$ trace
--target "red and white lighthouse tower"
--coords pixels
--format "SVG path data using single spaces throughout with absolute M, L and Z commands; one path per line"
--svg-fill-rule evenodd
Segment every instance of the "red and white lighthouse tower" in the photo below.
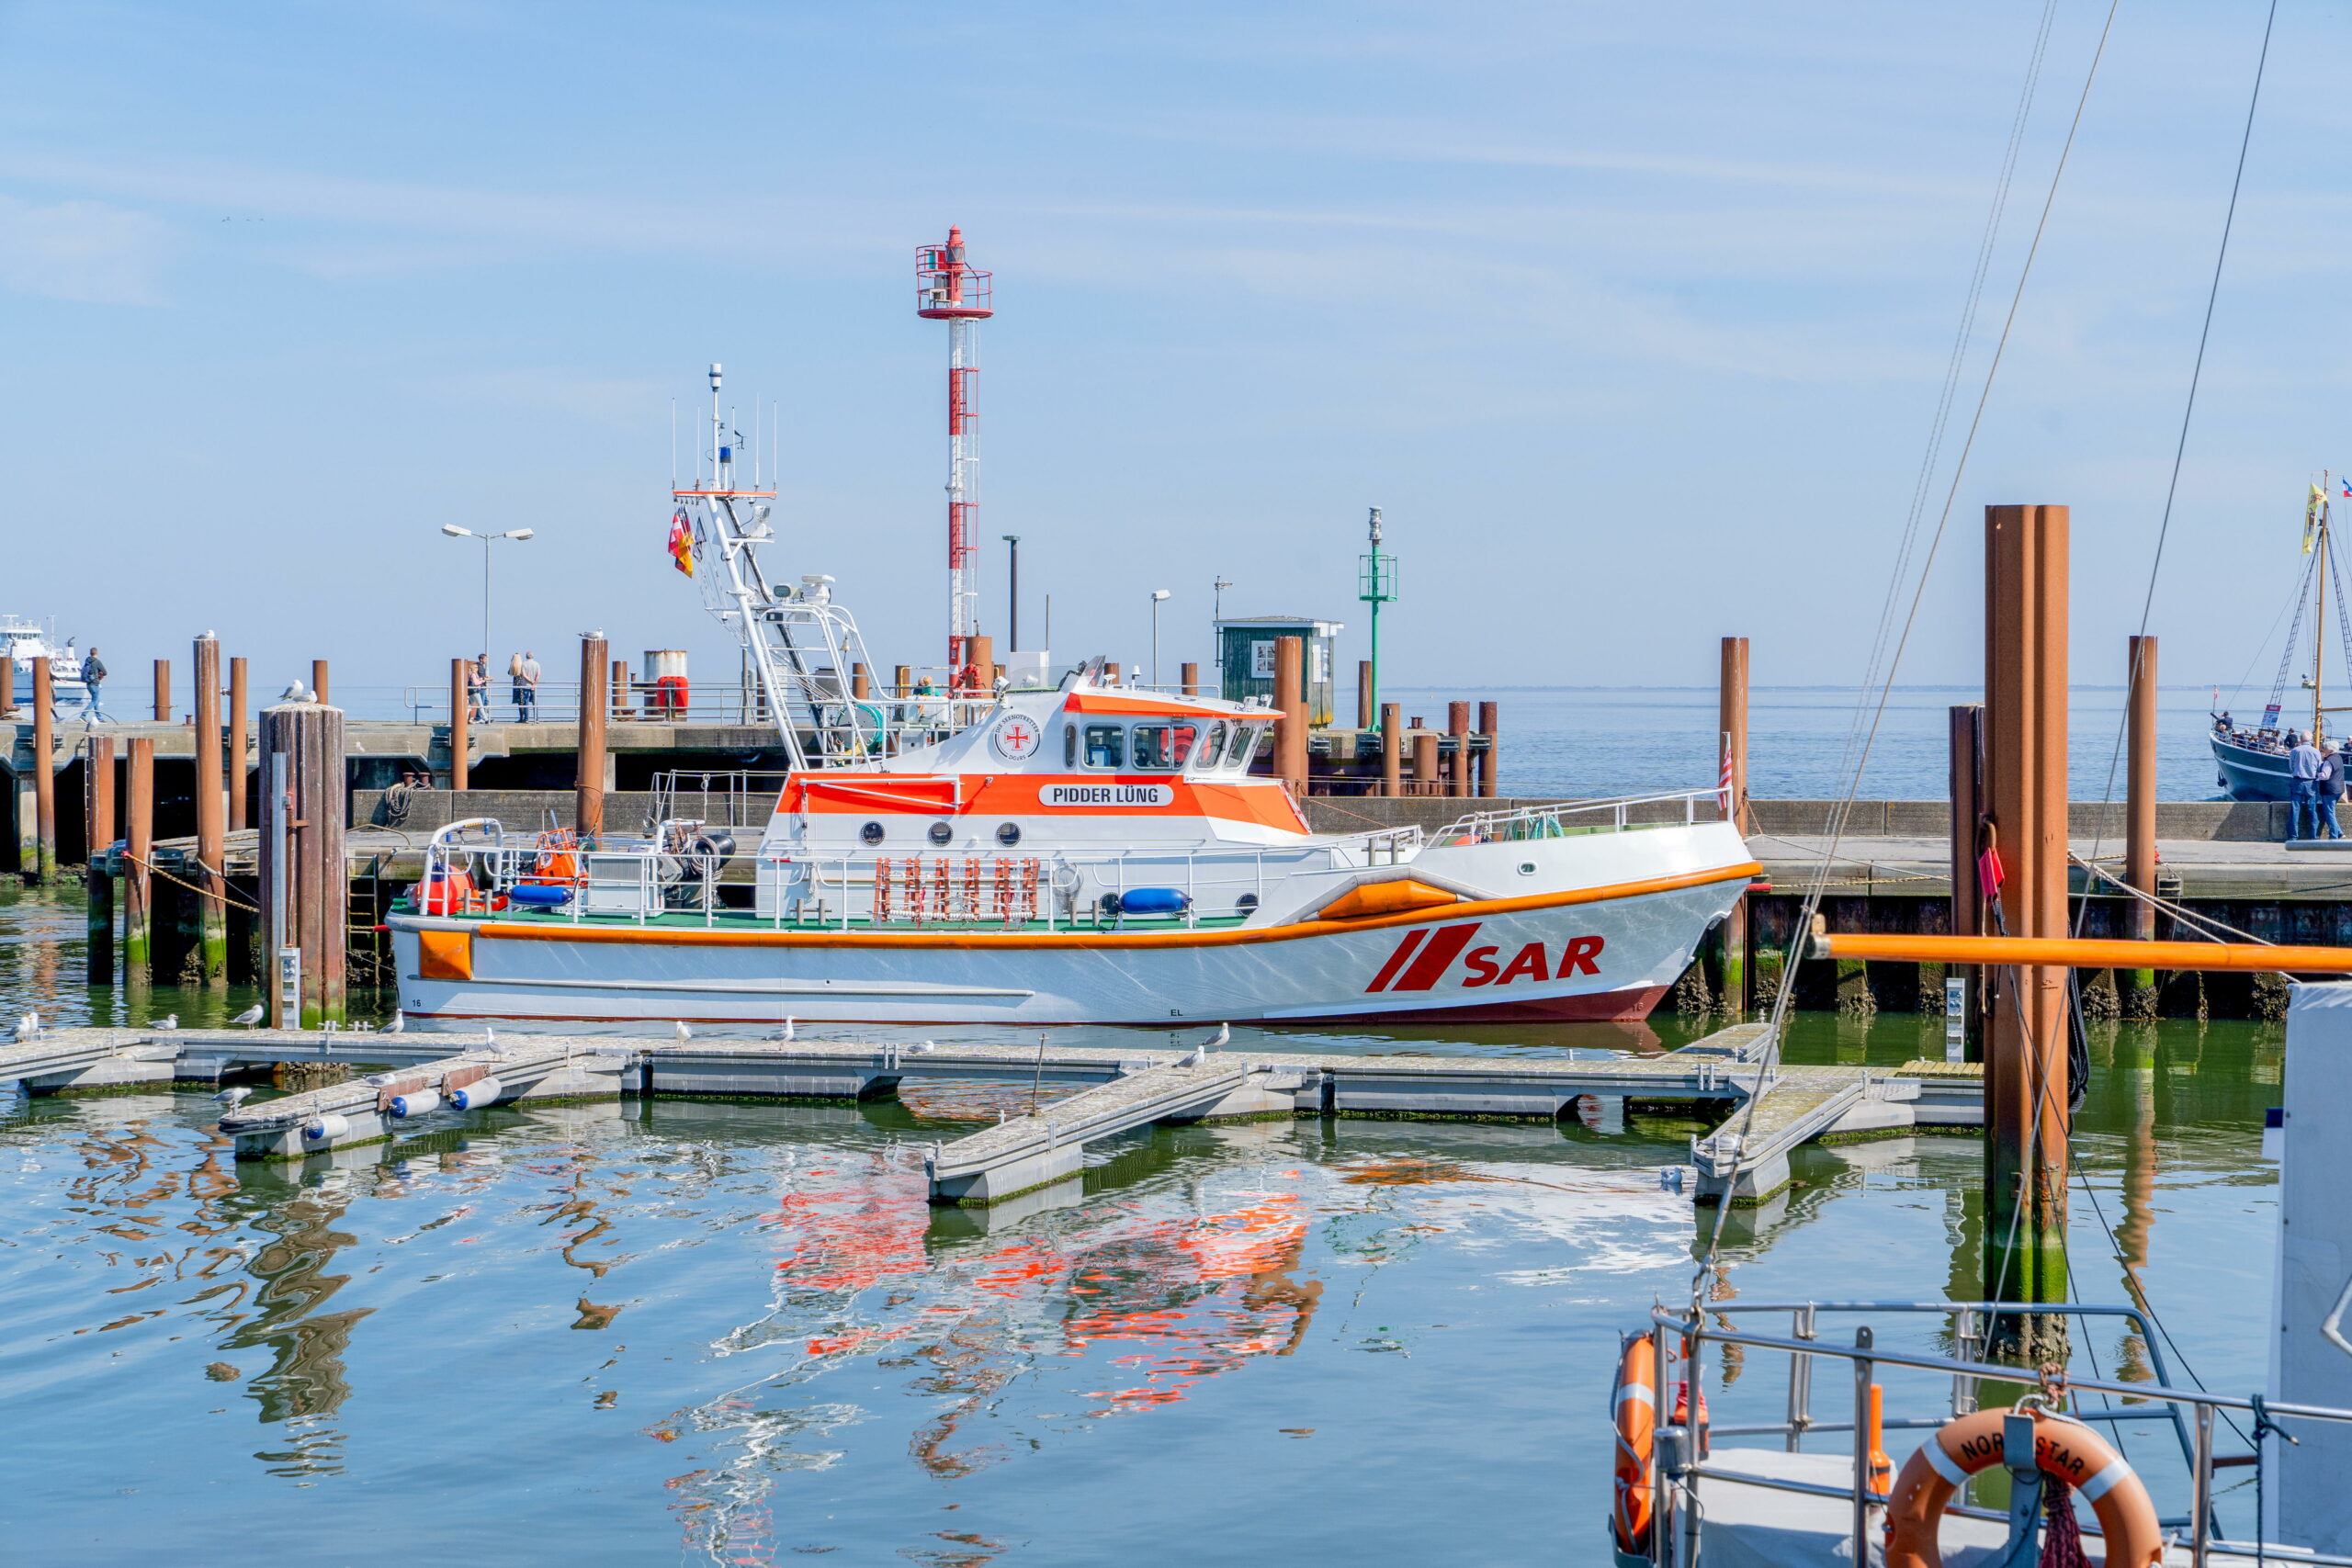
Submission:
M 949 663 L 955 691 L 986 691 L 990 685 L 990 671 L 978 666 L 971 642 L 978 635 L 977 432 L 975 396 L 978 372 L 977 322 L 992 315 L 989 273 L 967 265 L 960 227 L 951 227 L 945 244 L 922 246 L 918 252 L 918 314 L 925 319 L 945 321 L 949 326 L 948 418 L 950 460 L 948 476 Z

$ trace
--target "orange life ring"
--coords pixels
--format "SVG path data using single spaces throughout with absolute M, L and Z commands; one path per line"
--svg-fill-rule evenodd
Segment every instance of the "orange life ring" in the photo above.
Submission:
M 1655 1349 L 1649 1336 L 1636 1335 L 1624 1340 L 1612 1396 L 1613 1416 L 1616 1435 L 1611 1527 L 1618 1551 L 1629 1556 L 1648 1557 L 1653 1497 L 1654 1433 L 1656 1424 Z
M 1946 1423 L 1909 1458 L 1897 1479 L 1887 1508 L 1885 1568 L 1941 1568 L 1937 1526 L 1955 1493 L 1970 1476 L 2002 1461 L 2005 1407 L 1979 1411 Z M 2038 1468 L 2069 1485 L 2090 1503 L 2105 1534 L 2105 1561 L 2111 1568 L 2152 1568 L 2160 1562 L 2165 1545 L 2155 1512 L 2141 1480 L 2115 1450 L 2080 1423 L 2036 1412 L 2035 1448 Z

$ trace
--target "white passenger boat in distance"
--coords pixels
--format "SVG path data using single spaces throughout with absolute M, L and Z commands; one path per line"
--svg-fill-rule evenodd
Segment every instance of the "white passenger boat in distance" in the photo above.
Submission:
M 937 693 L 862 695 L 842 672 L 875 666 L 826 576 L 775 581 L 760 560 L 775 544 L 763 491 L 737 487 L 723 440 L 714 475 L 677 495 L 707 604 L 741 635 L 790 767 L 767 780 L 755 822 L 721 821 L 676 791 L 646 833 L 574 843 L 567 834 L 509 842 L 494 822 L 457 822 L 435 836 L 413 901 L 390 918 L 402 1011 L 419 1028 L 516 1027 L 629 1032 L 666 1020 L 759 1033 L 798 1021 L 1006 1024 L 1634 1020 L 1645 1016 L 1761 870 L 1710 792 L 1467 815 L 1430 835 L 1413 828 L 1337 835 L 1312 832 L 1283 782 L 1249 772 L 1279 716 L 1265 707 L 1120 686 L 1099 658 L 1046 689 L 992 691 L 965 667 Z

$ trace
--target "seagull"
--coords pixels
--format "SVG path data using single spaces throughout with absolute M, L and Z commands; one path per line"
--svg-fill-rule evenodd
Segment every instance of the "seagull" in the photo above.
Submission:
M 918 1054 L 929 1054 L 934 1052 L 936 1048 L 933 1042 L 926 1040 L 907 1049 Z
M 684 1020 L 674 1020 L 673 1024 L 673 1033 L 676 1040 L 681 1043 L 688 1041 L 692 1035 L 692 1030 Z
M 797 1037 L 795 1021 L 788 1016 L 785 1019 L 781 1039 L 786 1042 L 794 1041 Z
M 1204 1059 L 1206 1049 L 1204 1044 L 1196 1044 L 1193 1048 L 1177 1060 L 1173 1065 L 1180 1067 L 1193 1067 L 1200 1066 Z
M 249 1028 L 257 1027 L 265 1015 L 265 1009 L 261 1004 L 257 1003 L 228 1021 L 232 1024 Z
M 40 1032 L 40 1022 L 38 1011 L 28 1011 L 21 1016 L 15 1028 L 14 1033 L 15 1039 L 20 1042 L 31 1039 Z
M 233 1111 L 254 1091 L 249 1087 L 239 1086 L 223 1089 L 211 1097 L 227 1110 Z
M 179 1027 L 176 1013 L 167 1015 L 155 1025 L 159 1031 L 175 1031 Z
M 404 1032 L 406 1025 L 403 1012 L 396 1009 L 393 1019 L 388 1023 L 382 1026 L 380 1032 L 395 1034 Z
M 300 680 L 295 680 L 281 694 L 281 700 L 290 702 L 316 702 L 315 691 L 305 686 Z
M 1228 1023 L 1221 1023 L 1217 1033 L 1206 1043 L 1206 1050 L 1219 1050 L 1230 1043 L 1231 1036 Z
M 494 1032 L 494 1027 L 485 1024 L 485 1043 L 483 1048 L 488 1051 L 503 1054 L 503 1048 L 499 1045 Z

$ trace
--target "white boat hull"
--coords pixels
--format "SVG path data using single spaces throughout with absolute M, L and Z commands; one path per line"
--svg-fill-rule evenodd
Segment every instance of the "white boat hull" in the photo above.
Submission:
M 1534 897 L 1487 899 L 1355 921 L 1313 919 L 1277 927 L 1143 932 L 945 930 L 931 932 L 689 928 L 395 916 L 392 924 L 401 1006 L 414 1028 L 471 1031 L 489 1021 L 522 1028 L 642 1034 L 676 1020 L 716 1030 L 768 1032 L 784 1021 L 1029 1025 L 1221 1021 L 1639 1020 L 1689 964 L 1700 938 L 1732 909 L 1758 868 L 1749 862 Z M 422 931 L 467 932 L 439 939 L 434 963 L 421 962 Z

